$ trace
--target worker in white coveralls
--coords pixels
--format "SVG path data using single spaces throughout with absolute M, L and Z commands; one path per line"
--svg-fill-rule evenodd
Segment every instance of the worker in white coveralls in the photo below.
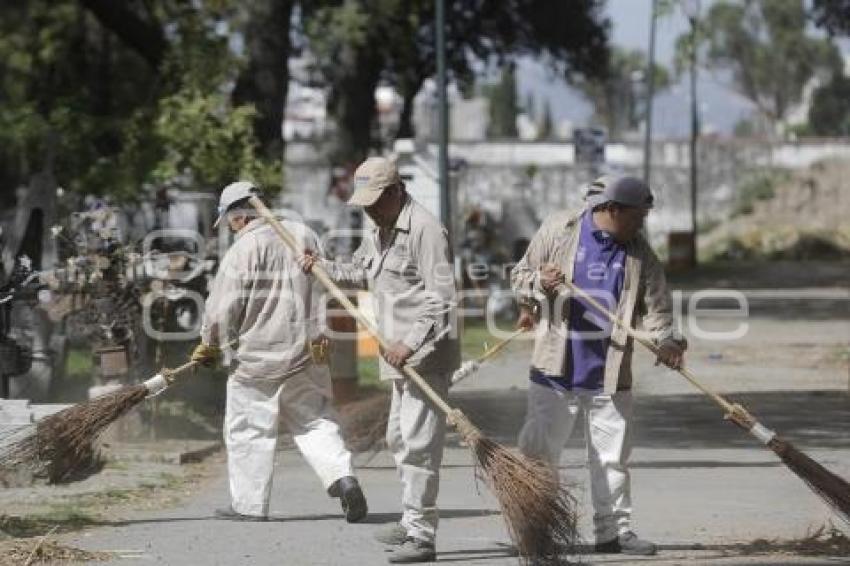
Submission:
M 375 298 L 378 330 L 392 345 L 382 352 L 380 378 L 392 380 L 392 393 L 386 440 L 395 460 L 402 485 L 403 514 L 400 523 L 390 525 L 375 536 L 379 541 L 393 548 L 387 559 L 392 563 L 430 562 L 436 559 L 435 544 L 438 519 L 437 499 L 446 425 L 445 417 L 399 369 L 406 364 L 414 367 L 439 395 L 446 396 L 452 374 L 459 364 L 459 346 L 455 330 L 456 292 L 446 230 L 435 217 L 409 196 L 394 163 L 386 158 L 372 157 L 360 165 L 354 175 L 355 190 L 348 204 L 362 206 L 375 225 L 363 238 L 350 263 L 333 262 L 320 259 L 308 250 L 299 260 L 307 273 L 317 261 L 335 281 L 369 287 Z
M 206 365 L 215 364 L 222 344 L 238 339 L 227 383 L 224 428 L 231 498 L 231 507 L 215 511 L 218 518 L 240 520 L 265 520 L 268 515 L 279 420 L 290 430 L 297 446 L 331 497 L 339 497 L 347 522 L 357 522 L 367 515 L 367 503 L 352 469 L 352 456 L 343 443 L 331 406 L 330 374 L 327 367 L 313 361 L 311 354 L 324 326 L 320 289 L 314 281 L 302 273 L 292 255 L 267 222 L 256 214 L 247 199 L 259 192 L 251 182 L 239 181 L 225 187 L 220 198 L 218 222 L 224 218 L 235 235 L 235 241 L 223 258 L 206 303 L 200 344 L 191 358 Z M 286 223 L 288 228 L 304 239 L 305 245 L 315 246 L 316 242 L 302 224 Z
M 594 517 L 596 552 L 650 555 L 656 552 L 655 544 L 641 539 L 632 531 L 630 481 L 628 466 L 632 420 L 632 338 L 587 302 L 569 293 L 564 281 L 571 281 L 632 327 L 641 321 L 644 331 L 659 349 L 658 361 L 676 369 L 682 364 L 686 343 L 674 326 L 672 303 L 661 264 L 640 230 L 654 199 L 646 183 L 633 177 L 601 178 L 589 185 L 584 210 L 559 212 L 547 219 L 532 240 L 523 258 L 511 272 L 512 288 L 518 293 L 521 309 L 519 325 L 527 328 L 539 323 L 531 365 L 526 419 L 518 440 L 523 454 L 544 460 L 557 469 L 562 449 L 570 436 L 579 412 L 584 418 Z

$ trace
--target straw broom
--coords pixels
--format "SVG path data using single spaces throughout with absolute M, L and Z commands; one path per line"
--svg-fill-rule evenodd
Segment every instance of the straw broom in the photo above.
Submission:
M 809 488 L 833 509 L 841 519 L 850 524 L 850 483 L 829 470 L 795 447 L 788 441 L 778 436 L 776 432 L 764 426 L 742 405 L 730 402 L 698 381 L 688 369 L 681 367 L 676 370 L 687 380 L 721 407 L 725 414 L 725 418 L 751 434 L 776 454 L 788 468 L 807 484 Z M 586 292 L 568 281 L 563 281 L 569 290 L 587 302 L 611 321 L 627 332 L 629 336 L 657 355 L 658 348 L 632 328 L 623 322 Z
M 519 552 L 521 561 L 539 559 L 551 564 L 563 563 L 558 554 L 559 550 L 573 546 L 577 536 L 575 500 L 545 463 L 522 456 L 485 437 L 463 412 L 453 408 L 437 394 L 413 368 L 405 365 L 402 370 L 447 418 L 448 423 L 456 429 L 470 448 L 480 476 L 498 499 L 508 531 Z M 337 286 L 320 265 L 314 265 L 312 272 L 336 300 L 376 338 L 382 347 L 387 348 L 389 344 L 373 325 Z M 264 203 L 256 197 L 250 197 L 249 202 L 272 227 L 285 244 L 297 255 L 302 252 L 295 237 L 278 221 Z
M 190 361 L 174 369 L 165 369 L 141 384 L 123 386 L 117 390 L 72 406 L 42 419 L 33 424 L 13 429 L 0 436 L 0 468 L 11 469 L 22 467 L 32 470 L 37 476 L 46 477 L 51 484 L 68 480 L 91 463 L 95 454 L 95 443 L 108 426 L 125 415 L 149 397 L 157 395 L 173 384 L 177 377 L 196 367 L 199 363 Z

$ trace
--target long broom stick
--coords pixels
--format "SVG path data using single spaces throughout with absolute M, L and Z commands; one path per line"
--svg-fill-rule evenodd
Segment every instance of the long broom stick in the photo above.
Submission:
M 505 338 L 486 350 L 482 355 L 475 359 L 469 360 L 463 363 L 453 374 L 451 378 L 451 384 L 454 385 L 468 377 L 478 370 L 483 363 L 497 354 L 516 338 L 527 331 L 524 327 L 516 330 Z
M 147 398 L 159 394 L 175 382 L 177 377 L 196 367 L 198 362 L 190 361 L 174 369 L 165 369 L 141 384 L 129 385 L 67 408 L 44 418 L 33 424 L 14 428 L 0 435 L 0 468 L 11 469 L 22 467 L 30 469 L 38 476 L 45 476 L 51 484 L 66 481 L 90 464 L 95 454 L 95 442 L 109 425 L 121 418 Z M 233 340 L 227 346 L 235 344 Z
M 447 418 L 448 423 L 458 431 L 470 448 L 478 468 L 483 474 L 483 479 L 498 499 L 508 531 L 520 554 L 520 560 L 541 559 L 551 564 L 561 563 L 558 553 L 562 548 L 574 546 L 577 534 L 575 500 L 545 463 L 512 452 L 488 438 L 458 409 L 454 409 L 436 393 L 424 379 L 411 366 L 403 366 L 402 370 Z M 339 288 L 320 265 L 313 265 L 312 273 L 344 308 L 374 336 L 383 348 L 389 348 L 389 343 Z M 284 243 L 297 255 L 303 252 L 296 239 L 275 217 L 262 201 L 256 197 L 250 197 L 249 202 L 272 227 Z
M 774 452 L 790 470 L 801 479 L 846 522 L 850 525 L 850 483 L 830 471 L 781 437 L 774 431 L 762 425 L 744 406 L 729 401 L 704 385 L 684 366 L 675 369 L 687 380 L 721 407 L 725 414 L 725 418 L 749 433 Z M 657 355 L 660 349 L 620 319 L 586 292 L 568 280 L 563 283 L 574 293 L 604 315 L 614 324 L 618 325 L 632 338 Z

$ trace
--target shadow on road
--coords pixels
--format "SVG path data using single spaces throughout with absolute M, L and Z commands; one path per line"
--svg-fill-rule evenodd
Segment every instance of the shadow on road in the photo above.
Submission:
M 724 419 L 718 407 L 704 395 L 696 394 L 662 396 L 635 395 L 635 419 L 634 446 L 649 448 L 738 448 L 754 446 L 755 440 L 746 433 Z M 729 400 L 743 404 L 764 425 L 775 430 L 782 436 L 800 447 L 811 449 L 827 449 L 850 448 L 850 395 L 841 391 L 781 391 L 748 393 L 728 395 Z M 525 416 L 526 395 L 524 390 L 484 391 L 452 393 L 452 399 L 488 437 L 505 444 L 514 445 Z M 584 447 L 583 425 L 577 424 L 573 437 L 567 446 Z

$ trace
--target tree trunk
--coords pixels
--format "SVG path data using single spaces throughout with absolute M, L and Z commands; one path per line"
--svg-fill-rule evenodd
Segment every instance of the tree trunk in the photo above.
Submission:
M 122 42 L 143 58 L 153 68 L 157 70 L 164 59 L 168 46 L 163 30 L 158 22 L 150 22 L 143 19 L 129 7 L 130 3 L 111 0 L 81 0 L 81 4 L 95 16 L 104 28 L 108 29 L 120 38 Z
M 412 93 L 405 93 L 403 96 L 403 104 L 400 116 L 399 128 L 396 134 L 396 139 L 411 138 L 415 138 L 415 129 L 413 125 L 413 107 L 414 99 L 416 92 Z
M 424 82 L 425 76 L 424 72 L 418 74 L 415 79 L 403 81 L 399 86 L 403 100 L 403 104 L 400 116 L 399 128 L 396 134 L 396 139 L 403 138 L 414 138 L 416 134 L 413 120 L 414 100 Z
M 355 165 L 365 158 L 374 145 L 372 129 L 376 116 L 375 92 L 382 68 L 381 59 L 368 47 L 347 54 L 356 64 L 345 65 L 346 70 L 334 86 L 329 102 L 330 114 L 335 118 L 338 128 L 335 146 L 332 155 L 332 160 L 335 165 Z
M 290 22 L 294 0 L 259 0 L 246 4 L 248 12 L 248 21 L 245 27 L 245 47 L 249 63 L 237 79 L 232 97 L 234 104 L 253 104 L 259 113 L 254 121 L 254 129 L 261 146 L 259 151 L 267 158 L 282 158 L 284 142 L 282 136 L 282 127 L 288 92 L 288 59 L 291 46 L 290 35 Z

